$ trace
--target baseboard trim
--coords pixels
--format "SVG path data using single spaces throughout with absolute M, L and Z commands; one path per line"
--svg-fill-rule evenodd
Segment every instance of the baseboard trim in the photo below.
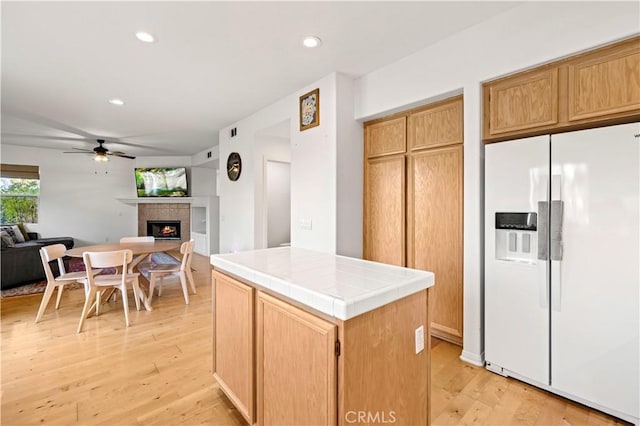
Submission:
M 460 356 L 460 359 L 465 362 L 481 367 L 483 367 L 485 363 L 484 358 L 484 352 L 478 355 L 478 354 L 473 353 L 466 351 L 463 350 Z

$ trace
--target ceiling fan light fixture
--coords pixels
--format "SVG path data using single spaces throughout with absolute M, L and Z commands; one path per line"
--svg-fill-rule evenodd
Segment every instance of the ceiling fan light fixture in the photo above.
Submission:
M 155 41 L 155 37 L 151 34 L 147 32 L 141 31 L 139 31 L 135 33 L 136 37 L 136 38 L 142 42 L 147 43 L 154 43 Z
M 316 36 L 305 36 L 302 42 L 305 47 L 310 48 L 314 48 L 319 46 L 323 43 L 322 42 L 320 38 Z
M 109 160 L 109 159 L 106 154 L 102 153 L 96 153 L 94 157 L 94 161 L 99 162 L 108 162 Z
M 122 106 L 126 103 L 121 99 L 117 98 L 113 98 L 108 101 L 110 104 L 118 106 Z

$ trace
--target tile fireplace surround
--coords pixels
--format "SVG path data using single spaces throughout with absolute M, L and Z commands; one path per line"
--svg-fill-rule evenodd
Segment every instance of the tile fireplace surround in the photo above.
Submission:
M 190 241 L 190 203 L 145 203 L 143 204 L 138 204 L 138 235 L 143 236 L 147 235 L 147 220 L 179 220 L 180 224 L 181 242 Z

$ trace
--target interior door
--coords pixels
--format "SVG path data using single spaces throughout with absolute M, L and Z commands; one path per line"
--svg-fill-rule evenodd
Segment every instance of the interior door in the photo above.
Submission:
M 561 134 L 552 136 L 552 197 L 563 201 L 562 228 L 562 261 L 552 261 L 552 387 L 627 415 L 639 417 L 640 385 L 639 359 L 640 283 L 639 205 L 640 181 L 639 168 L 640 138 L 633 136 L 640 134 L 640 123 L 623 125 Z
M 528 261 L 501 258 L 504 243 L 498 239 L 510 231 L 496 230 L 495 224 L 496 212 L 538 213 L 538 226 L 543 218 L 538 211 L 539 202 L 544 202 L 548 196 L 549 146 L 549 135 L 487 145 L 485 149 L 485 350 L 487 362 L 515 373 L 539 384 L 549 384 L 549 319 L 547 273 L 548 262 L 534 257 Z M 536 253 L 538 236 L 536 231 L 529 243 L 529 249 Z M 515 240 L 516 247 L 520 247 L 523 243 Z

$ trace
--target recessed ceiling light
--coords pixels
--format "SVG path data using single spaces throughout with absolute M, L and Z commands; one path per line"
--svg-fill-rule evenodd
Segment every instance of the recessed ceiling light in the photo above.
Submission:
M 118 106 L 123 106 L 125 102 L 122 100 L 117 98 L 113 98 L 108 101 L 110 104 Z
M 306 36 L 303 40 L 303 44 L 305 47 L 312 48 L 320 46 L 322 42 L 321 39 L 315 36 Z
M 138 32 L 136 32 L 136 36 L 140 41 L 148 43 L 152 43 L 155 42 L 155 37 L 149 33 L 142 31 Z

